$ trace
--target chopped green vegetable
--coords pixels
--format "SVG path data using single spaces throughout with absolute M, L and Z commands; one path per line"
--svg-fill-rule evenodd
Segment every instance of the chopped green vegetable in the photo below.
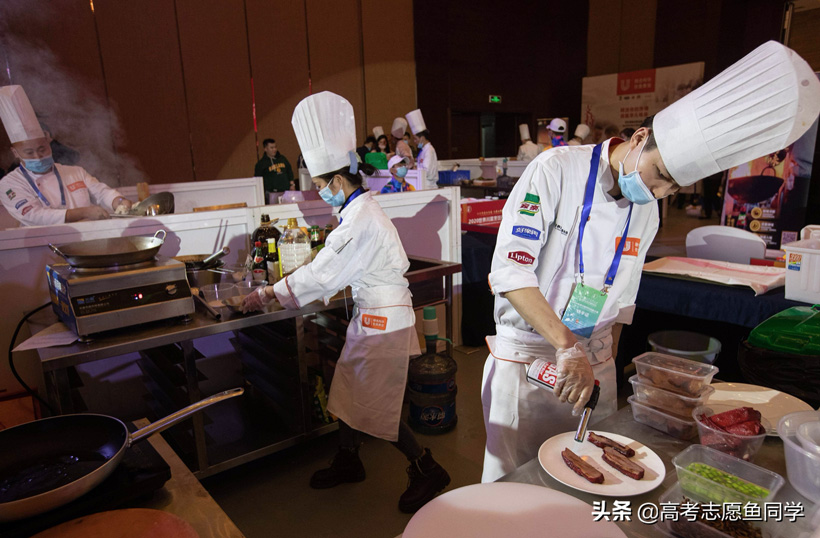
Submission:
M 764 499 L 770 494 L 769 490 L 741 479 L 736 476 L 702 463 L 692 462 L 685 469 L 715 483 L 738 492 L 748 497 Z M 741 499 L 727 493 L 723 496 L 719 490 L 709 487 L 700 480 L 694 478 L 690 480 L 681 480 L 681 486 L 688 490 L 712 500 L 719 502 L 735 502 Z

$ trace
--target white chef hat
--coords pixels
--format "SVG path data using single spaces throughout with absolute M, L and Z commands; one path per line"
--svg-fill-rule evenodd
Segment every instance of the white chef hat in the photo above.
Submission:
M 416 109 L 406 114 L 406 118 L 409 124 L 412 133 L 415 135 L 427 129 L 425 122 L 420 109 Z
M 292 125 L 306 164 L 312 177 L 335 171 L 351 163 L 351 151 L 355 155 L 356 142 L 355 121 L 353 107 L 345 98 L 331 92 L 325 91 L 305 98 L 296 106 L 292 118 Z
M 805 61 L 792 50 L 773 40 L 762 45 L 703 85 L 660 112 L 654 118 L 653 129 L 659 152 L 672 178 L 681 186 L 690 185 L 703 178 L 789 146 L 812 125 L 820 112 L 820 81 Z
M 550 121 L 548 128 L 552 131 L 556 133 L 564 133 L 567 127 L 566 123 L 563 119 L 555 118 Z
M 394 119 L 391 129 L 391 132 L 394 137 L 398 138 L 402 138 L 406 131 L 408 124 L 406 120 L 402 117 L 398 117 Z
M 576 128 L 574 132 L 574 136 L 579 138 L 583 140 L 590 134 L 590 127 L 585 124 L 579 124 Z
M 385 134 L 382 126 L 375 126 L 372 130 L 373 134 L 377 139 Z
M 12 143 L 41 138 L 45 136 L 31 104 L 23 88 L 17 84 L 0 87 L 0 118 Z
M 524 140 L 531 139 L 530 132 L 528 124 L 521 124 L 520 123 L 519 128 L 520 137 L 522 141 Z

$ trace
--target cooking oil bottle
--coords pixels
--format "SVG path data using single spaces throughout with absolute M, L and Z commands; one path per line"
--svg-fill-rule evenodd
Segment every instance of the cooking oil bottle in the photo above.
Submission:
M 310 237 L 298 226 L 296 218 L 289 218 L 287 226 L 285 230 L 281 235 L 278 242 L 280 275 L 282 277 L 294 271 L 299 267 L 311 262 L 311 246 Z

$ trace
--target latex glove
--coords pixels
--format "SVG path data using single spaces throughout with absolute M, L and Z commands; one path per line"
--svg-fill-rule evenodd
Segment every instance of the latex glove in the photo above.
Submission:
M 591 397 L 594 385 L 594 375 L 588 359 L 580 343 L 570 348 L 558 349 L 556 353 L 558 375 L 554 390 L 555 394 L 561 402 L 568 402 L 574 404 L 572 413 L 575 417 L 582 412 L 585 405 Z
M 124 197 L 117 197 L 112 204 L 115 213 L 124 214 L 128 212 L 132 207 L 132 202 Z
M 266 289 L 271 286 L 260 286 L 254 292 L 247 295 L 243 301 L 242 306 L 242 312 L 246 313 L 251 311 L 262 310 L 271 302 L 273 301 L 273 297 L 267 294 Z

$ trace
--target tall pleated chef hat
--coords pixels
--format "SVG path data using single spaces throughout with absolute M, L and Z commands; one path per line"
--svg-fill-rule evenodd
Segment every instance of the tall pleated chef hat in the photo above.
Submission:
M 0 118 L 12 143 L 41 138 L 45 136 L 31 104 L 23 88 L 17 84 L 0 87 Z
M 372 130 L 373 134 L 377 139 L 385 134 L 382 126 L 375 126 Z
M 590 129 L 588 125 L 584 124 L 579 124 L 576 128 L 574 132 L 574 136 L 579 138 L 583 140 L 590 134 Z
M 412 133 L 415 135 L 427 129 L 425 122 L 420 109 L 417 109 L 410 112 L 405 115 Z
M 519 128 L 520 137 L 522 141 L 529 139 L 531 139 L 530 132 L 528 124 L 521 124 L 520 123 Z
M 762 45 L 699 88 L 693 91 L 660 112 L 654 117 L 653 128 L 659 152 L 672 178 L 681 186 L 690 185 L 703 178 L 789 146 L 811 126 L 820 112 L 820 81 L 806 62 L 792 50 L 777 42 L 770 41 Z
M 394 119 L 391 129 L 391 132 L 394 137 L 398 138 L 402 138 L 406 131 L 408 125 L 406 120 L 402 117 L 398 117 Z
M 305 98 L 296 106 L 292 118 L 292 125 L 305 161 L 311 176 L 316 177 L 326 173 L 335 171 L 355 161 L 356 133 L 354 113 L 352 105 L 344 98 L 331 92 L 325 91 Z M 351 152 L 354 156 L 351 161 Z

